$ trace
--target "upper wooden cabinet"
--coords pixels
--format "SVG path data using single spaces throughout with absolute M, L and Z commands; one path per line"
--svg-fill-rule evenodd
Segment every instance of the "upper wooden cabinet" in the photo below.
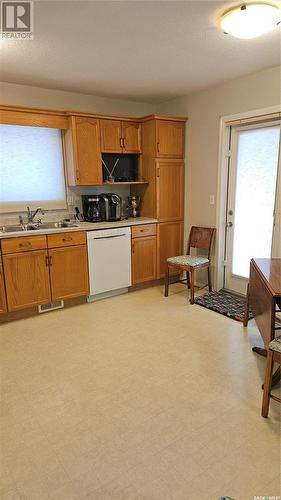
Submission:
M 165 120 L 156 120 L 156 157 L 161 158 L 184 158 L 184 139 L 185 123 L 181 122 Z
M 122 121 L 122 138 L 123 152 L 126 153 L 136 153 L 136 154 L 141 152 L 141 127 L 140 123 L 136 122 L 128 122 Z
M 65 135 L 67 174 L 68 184 L 72 186 L 81 185 L 99 185 L 103 183 L 102 174 L 102 169 L 100 143 L 100 135 L 99 120 L 95 118 L 78 116 L 70 116 L 70 124 L 71 128 L 66 131 Z
M 100 119 L 101 151 L 105 153 L 135 153 L 137 154 L 141 152 L 141 144 L 140 123 L 138 122 L 104 119 Z
M 144 155 L 150 158 L 184 159 L 185 154 L 185 150 L 184 146 L 185 142 L 185 119 L 177 118 L 169 119 L 156 115 L 152 115 L 143 119 L 142 128 L 142 151 Z
M 7 311 L 6 300 L 5 288 L 4 281 L 3 266 L 2 268 L 1 254 L 0 256 L 0 314 L 4 313 Z

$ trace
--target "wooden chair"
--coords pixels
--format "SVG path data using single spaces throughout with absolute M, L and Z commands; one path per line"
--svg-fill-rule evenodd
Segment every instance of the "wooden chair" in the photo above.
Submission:
M 190 300 L 191 304 L 194 304 L 194 275 L 196 270 L 201 269 L 207 269 L 208 273 L 208 283 L 209 291 L 212 291 L 211 277 L 210 272 L 210 256 L 212 244 L 215 232 L 215 228 L 211 228 L 192 226 L 187 246 L 187 255 L 172 257 L 168 258 L 167 262 L 165 282 L 165 296 L 168 296 L 170 269 L 175 268 L 181 271 L 185 271 L 187 277 L 186 279 L 188 288 L 190 289 Z M 203 249 L 207 250 L 207 257 L 190 255 L 190 248 Z M 186 280 L 179 280 L 182 282 Z
M 270 398 L 281 403 L 281 399 L 271 393 L 272 384 L 272 380 L 274 361 L 281 363 L 281 336 L 278 336 L 273 340 L 269 343 L 267 357 L 265 376 L 264 384 L 263 389 L 262 412 L 261 413 L 263 417 L 267 418 L 269 410 Z

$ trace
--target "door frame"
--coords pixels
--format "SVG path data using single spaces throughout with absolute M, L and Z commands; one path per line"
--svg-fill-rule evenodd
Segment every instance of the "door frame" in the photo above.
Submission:
M 224 262 L 225 258 L 224 254 L 225 246 L 226 203 L 227 199 L 228 173 L 228 163 L 229 161 L 228 148 L 230 137 L 230 126 L 226 123 L 228 122 L 237 120 L 258 118 L 274 113 L 281 113 L 281 105 L 277 105 L 269 107 L 245 112 L 241 113 L 223 116 L 220 118 L 219 129 L 219 144 L 218 167 L 217 190 L 217 197 L 216 201 L 217 205 L 216 216 L 216 234 L 215 257 L 215 265 L 214 288 L 217 291 L 223 288 L 224 274 Z

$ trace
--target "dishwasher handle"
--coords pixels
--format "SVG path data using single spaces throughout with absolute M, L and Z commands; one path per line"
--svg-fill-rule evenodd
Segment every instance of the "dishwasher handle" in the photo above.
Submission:
M 109 239 L 122 237 L 124 236 L 128 236 L 128 235 L 124 233 L 122 234 L 114 235 L 110 236 L 98 237 L 94 237 L 94 240 L 100 240 Z

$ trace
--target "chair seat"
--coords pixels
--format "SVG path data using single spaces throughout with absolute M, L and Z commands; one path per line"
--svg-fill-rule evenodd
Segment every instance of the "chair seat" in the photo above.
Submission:
M 279 336 L 270 342 L 268 347 L 273 351 L 281 353 L 281 336 Z
M 167 258 L 167 262 L 172 264 L 185 266 L 196 267 L 196 266 L 205 264 L 209 263 L 209 259 L 203 257 L 197 256 L 185 255 L 181 255 L 183 256 L 178 256 Z

